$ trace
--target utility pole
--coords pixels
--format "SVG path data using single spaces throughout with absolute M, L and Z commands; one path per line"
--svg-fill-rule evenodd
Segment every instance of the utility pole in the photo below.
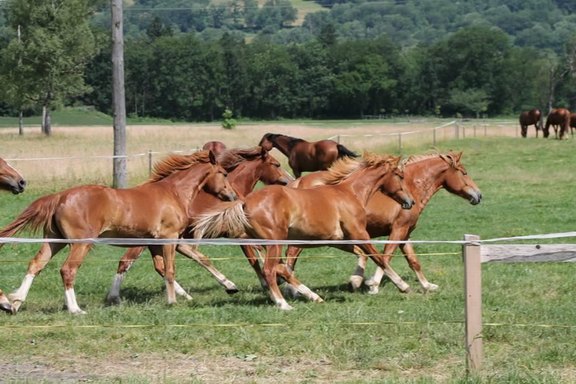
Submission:
M 113 188 L 125 188 L 127 185 L 127 169 L 126 146 L 126 116 L 125 97 L 124 74 L 124 55 L 123 22 L 123 0 L 111 0 L 112 34 L 112 42 L 113 46 L 112 51 L 113 77 L 113 108 L 114 142 L 113 177 Z

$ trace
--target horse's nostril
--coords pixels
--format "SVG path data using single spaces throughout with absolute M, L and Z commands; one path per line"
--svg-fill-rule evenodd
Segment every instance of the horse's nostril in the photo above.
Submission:
M 24 187 L 28 184 L 27 183 L 24 179 L 21 179 L 18 184 L 20 185 L 18 186 Z

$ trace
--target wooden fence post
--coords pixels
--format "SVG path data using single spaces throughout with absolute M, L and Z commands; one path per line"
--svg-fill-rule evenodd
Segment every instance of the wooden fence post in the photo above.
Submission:
M 464 236 L 465 243 L 463 247 L 463 257 L 465 276 L 464 275 L 465 291 L 465 345 L 467 357 L 467 374 L 478 372 L 481 368 L 483 356 L 482 333 L 482 302 L 481 291 L 482 287 L 481 272 L 481 255 L 480 244 L 476 242 L 480 239 L 478 235 L 470 235 L 468 234 Z

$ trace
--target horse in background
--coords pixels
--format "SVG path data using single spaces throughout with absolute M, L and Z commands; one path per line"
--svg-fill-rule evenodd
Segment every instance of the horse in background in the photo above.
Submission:
M 19 172 L 4 160 L 5 159 L 0 158 L 0 189 L 12 192 L 14 194 L 18 194 L 24 192 L 27 182 Z
M 332 140 L 322 140 L 314 142 L 309 142 L 302 139 L 280 134 L 266 133 L 259 142 L 259 145 L 269 149 L 276 148 L 288 158 L 288 163 L 295 177 L 299 178 L 303 172 L 310 172 L 328 169 L 335 160 L 345 157 L 356 158 L 358 155 L 344 146 Z
M 570 127 L 571 135 L 574 136 L 574 131 L 576 128 L 576 113 L 571 113 L 570 116 Z
M 42 230 L 45 241 L 35 256 L 29 263 L 26 274 L 19 288 L 9 296 L 13 312 L 17 312 L 26 298 L 35 278 L 58 252 L 68 245 L 70 253 L 60 269 L 65 292 L 65 300 L 68 311 L 73 314 L 85 313 L 78 305 L 74 289 L 74 283 L 78 270 L 93 244 L 89 242 L 50 242 L 51 239 L 87 239 L 100 237 L 178 239 L 189 224 L 188 211 L 193 200 L 201 189 L 209 186 L 213 194 L 224 200 L 234 200 L 238 197 L 226 177 L 227 173 L 217 162 L 211 151 L 200 151 L 190 155 L 171 155 L 156 164 L 152 176 L 147 182 L 132 188 L 118 189 L 100 185 L 82 185 L 41 197 L 33 202 L 10 223 L 0 230 L 0 237 L 10 237 L 29 227 L 33 232 Z M 151 254 L 164 258 L 166 290 L 169 305 L 176 302 L 174 282 L 175 278 L 175 244 L 148 245 Z
M 549 137 L 549 128 L 552 124 L 555 134 L 555 138 L 560 140 L 564 139 L 570 129 L 570 118 L 571 114 L 569 110 L 565 108 L 555 108 L 548 114 L 543 132 L 545 138 Z
M 208 141 L 203 145 L 202 150 L 209 150 L 211 151 L 217 156 L 224 152 L 227 148 L 225 144 L 223 142 L 219 141 Z
M 542 128 L 541 117 L 542 119 L 542 114 L 540 110 L 536 108 L 526 111 L 522 111 L 519 117 L 519 121 L 521 128 L 521 134 L 523 138 L 527 137 L 527 133 L 529 125 L 534 125 L 536 130 L 536 137 L 538 137 L 538 133 Z

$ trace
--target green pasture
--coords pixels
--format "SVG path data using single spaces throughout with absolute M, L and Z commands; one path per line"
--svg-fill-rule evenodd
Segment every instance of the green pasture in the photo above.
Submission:
M 574 264 L 564 263 L 483 264 L 484 367 L 478 376 L 465 376 L 463 271 L 460 244 L 428 243 L 415 245 L 428 279 L 441 287 L 438 291 L 424 295 L 402 257 L 393 258 L 393 267 L 414 287 L 411 293 L 401 294 L 390 284 L 385 284 L 378 295 L 348 292 L 346 283 L 355 263 L 355 257 L 329 248 L 305 250 L 297 267 L 298 277 L 326 300 L 322 305 L 291 298 L 295 311 L 283 312 L 273 307 L 237 246 L 204 246 L 202 251 L 213 257 L 215 265 L 242 290 L 231 297 L 205 271 L 191 261 L 178 257 L 177 278 L 195 299 L 167 307 L 163 281 L 155 273 L 147 254 L 129 272 L 122 290 L 123 303 L 117 307 L 104 306 L 104 299 L 123 249 L 96 245 L 78 273 L 76 291 L 79 304 L 89 314 L 82 316 L 70 316 L 63 307 L 63 289 L 58 271 L 66 253 L 58 254 L 36 280 L 21 311 L 15 316 L 0 314 L 1 343 L 0 368 L 36 364 L 50 373 L 45 376 L 14 376 L 14 382 L 78 380 L 94 382 L 143 383 L 169 382 L 210 383 L 220 369 L 222 383 L 465 383 L 564 383 L 576 381 L 576 307 L 574 303 Z M 464 150 L 463 162 L 483 192 L 484 200 L 477 207 L 442 190 L 435 194 L 411 239 L 425 241 L 462 241 L 464 234 L 477 234 L 483 239 L 575 231 L 576 208 L 574 187 L 576 183 L 574 139 L 564 141 L 529 138 L 473 138 L 439 143 L 438 150 Z M 7 293 L 19 286 L 27 265 L 38 246 L 9 244 L 0 251 L 1 287 Z M 9 222 L 34 199 L 50 190 L 50 186 L 31 186 L 23 195 L 0 194 L 2 213 L 0 226 Z M 212 368 L 210 373 L 191 369 L 200 361 Z M 430 150 L 428 146 L 409 148 L 414 154 Z M 572 238 L 547 241 L 551 242 L 574 242 Z

